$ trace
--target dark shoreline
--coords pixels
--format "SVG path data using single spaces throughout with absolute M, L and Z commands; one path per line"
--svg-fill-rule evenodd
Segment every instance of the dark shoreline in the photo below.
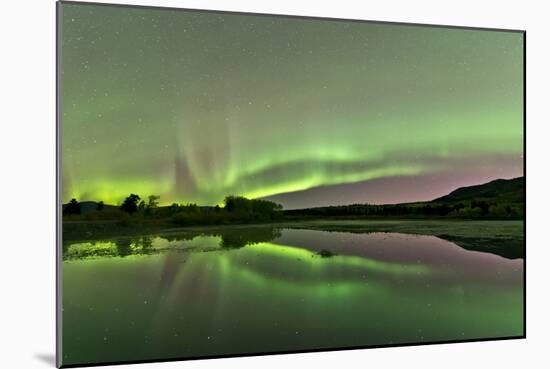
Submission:
M 192 236 L 219 234 L 249 229 L 298 229 L 316 231 L 356 233 L 397 233 L 434 236 L 452 242 L 461 247 L 469 250 L 493 253 L 511 259 L 524 258 L 524 225 L 522 220 L 481 220 L 449 219 L 385 219 L 324 219 L 262 223 L 231 224 L 217 225 L 200 225 L 180 226 L 167 222 L 125 224 L 115 221 L 69 221 L 63 223 L 63 243 L 67 244 L 76 241 L 94 241 L 104 239 L 141 237 L 146 236 L 167 236 L 181 234 Z

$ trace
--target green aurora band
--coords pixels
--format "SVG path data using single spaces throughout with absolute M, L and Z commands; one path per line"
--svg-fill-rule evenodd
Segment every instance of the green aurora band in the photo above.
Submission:
M 63 199 L 98 200 L 117 204 L 130 193 L 161 195 L 161 203 L 190 202 L 214 205 L 231 193 L 257 198 L 310 189 L 394 177 L 445 175 L 450 172 L 460 173 L 471 182 L 522 175 L 523 142 L 523 37 L 521 33 L 290 18 L 281 17 L 66 4 L 62 5 L 62 108 L 61 131 L 62 143 Z M 435 184 L 429 195 L 442 190 Z

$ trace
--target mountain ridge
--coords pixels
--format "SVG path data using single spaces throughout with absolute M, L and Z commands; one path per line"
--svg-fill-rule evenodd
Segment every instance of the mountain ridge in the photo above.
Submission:
M 479 200 L 485 199 L 488 201 L 493 201 L 501 199 L 512 200 L 512 202 L 522 202 L 524 199 L 525 177 L 517 177 L 510 179 L 496 179 L 482 184 L 469 186 L 460 187 L 452 191 L 448 194 L 432 200 L 428 202 L 449 202 L 466 201 L 474 199 Z

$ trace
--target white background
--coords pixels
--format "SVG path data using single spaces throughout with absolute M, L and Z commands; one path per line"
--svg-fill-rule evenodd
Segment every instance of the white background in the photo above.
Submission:
M 487 368 L 550 367 L 547 351 L 550 347 L 548 283 L 550 279 L 546 270 L 550 260 L 550 244 L 545 236 L 548 228 L 549 154 L 547 149 L 550 131 L 547 110 L 550 106 L 549 83 L 549 11 L 544 9 L 545 1 L 468 1 L 428 1 L 416 0 L 354 1 L 244 0 L 216 1 L 210 0 L 134 1 L 128 3 L 195 8 L 425 23 L 522 29 L 527 29 L 527 215 L 527 339 L 523 340 L 347 351 L 321 353 L 146 364 L 133 367 L 146 368 L 231 368 L 332 367 L 362 368 L 367 366 L 381 368 Z M 0 167 L 0 248 L 1 293 L 0 308 L 0 368 L 53 367 L 55 347 L 55 196 L 55 2 L 51 0 L 4 0 L 0 9 L 1 64 Z

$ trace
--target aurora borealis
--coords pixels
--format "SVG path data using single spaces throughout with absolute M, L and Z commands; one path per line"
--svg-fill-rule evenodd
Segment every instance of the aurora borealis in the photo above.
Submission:
M 523 172 L 523 33 L 267 16 L 106 6 L 66 3 L 61 6 L 61 66 L 62 94 L 61 139 L 64 203 L 72 198 L 117 204 L 130 193 L 161 196 L 161 203 L 184 202 L 212 205 L 231 194 L 274 199 L 288 208 L 363 202 L 386 203 L 432 199 L 461 186 L 520 176 Z

